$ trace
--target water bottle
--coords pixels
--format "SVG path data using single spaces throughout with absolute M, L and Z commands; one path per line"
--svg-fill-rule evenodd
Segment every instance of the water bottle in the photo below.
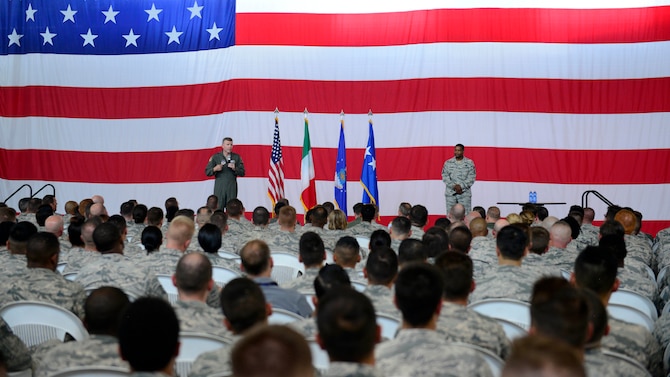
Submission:
M 533 203 L 534 198 L 533 197 L 533 191 L 530 191 L 529 193 L 529 197 L 528 201 L 529 203 Z
M 533 191 L 533 203 L 536 204 L 538 199 L 537 196 L 537 192 L 535 191 Z

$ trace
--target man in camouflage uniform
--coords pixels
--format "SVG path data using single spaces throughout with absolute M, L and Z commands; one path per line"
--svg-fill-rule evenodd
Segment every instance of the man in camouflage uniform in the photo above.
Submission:
M 380 229 L 388 232 L 388 228 L 382 225 L 375 222 L 375 217 L 377 214 L 377 209 L 375 205 L 371 204 L 364 204 L 361 210 L 361 222 L 353 226 L 349 225 L 346 230 L 346 234 L 356 237 L 361 237 L 370 238 L 371 234 L 375 231 Z
M 446 252 L 437 257 L 435 264 L 443 273 L 445 277 L 445 286 L 442 307 L 437 325 L 437 332 L 445 336 L 447 340 L 454 342 L 461 342 L 476 345 L 490 350 L 505 360 L 509 353 L 510 343 L 502 327 L 496 320 L 482 315 L 473 310 L 467 308 L 468 297 L 475 286 L 473 278 L 473 268 L 471 259 L 465 254 L 458 252 Z
M 5 278 L 20 273 L 25 273 L 27 267 L 27 261 L 26 257 L 28 240 L 37 233 L 37 227 L 33 224 L 27 221 L 23 221 L 13 225 L 10 229 L 7 244 L 9 250 L 0 254 L 0 274 Z
M 324 244 L 320 236 L 314 232 L 305 232 L 300 238 L 299 255 L 299 259 L 305 266 L 305 271 L 303 275 L 282 284 L 282 288 L 292 289 L 304 294 L 314 295 L 314 280 L 318 275 L 319 271 L 323 266 L 326 254 Z
M 300 237 L 296 230 L 296 210 L 292 206 L 286 205 L 280 209 L 277 223 L 278 227 L 277 229 L 268 229 L 260 234 L 262 240 L 266 242 L 271 249 L 271 250 L 276 251 L 280 250 L 298 254 Z M 258 233 L 253 234 L 258 235 Z
M 339 239 L 334 250 L 333 257 L 335 263 L 343 268 L 347 273 L 352 282 L 358 282 L 367 284 L 362 271 L 358 270 L 356 267 L 361 260 L 360 247 L 356 239 L 350 236 L 345 236 Z
M 46 232 L 40 232 L 30 237 L 27 244 L 27 270 L 13 275 L 0 281 L 0 307 L 11 302 L 25 300 L 33 300 L 51 303 L 70 311 L 81 318 L 84 316 L 83 305 L 86 295 L 83 288 L 80 284 L 66 280 L 56 271 L 60 246 L 56 236 Z
M 84 244 L 84 248 L 72 248 L 62 261 L 68 263 L 63 273 L 79 272 L 82 267 L 99 258 L 101 254 L 97 251 L 93 237 L 93 233 L 98 225 L 102 224 L 102 218 L 95 216 L 97 217 L 92 217 L 85 221 L 81 228 L 81 237 Z
M 79 367 L 115 367 L 128 368 L 128 364 L 121 359 L 118 352 L 118 346 L 117 331 L 121 314 L 130 303 L 128 298 L 120 289 L 111 287 L 102 287 L 93 291 L 85 301 L 85 319 L 84 323 L 89 333 L 90 337 L 86 339 L 74 342 L 68 342 L 57 345 L 49 350 L 39 362 L 39 366 L 36 370 L 35 377 L 47 377 L 70 368 Z
M 330 362 L 329 369 L 322 375 L 328 377 L 343 377 L 347 376 L 370 377 L 384 376 L 375 366 L 374 351 L 375 344 L 380 341 L 380 330 L 376 322 L 375 310 L 369 299 L 363 294 L 347 287 L 335 287 L 325 295 L 319 303 L 319 309 L 317 315 L 318 334 L 316 339 L 319 344 L 328 354 Z
M 178 291 L 178 300 L 173 306 L 180 321 L 181 331 L 188 331 L 206 333 L 221 337 L 232 342 L 232 334 L 223 326 L 223 316 L 220 311 L 207 305 L 206 301 L 208 294 L 214 286 L 212 278 L 212 265 L 207 257 L 199 253 L 192 253 L 181 256 L 172 279 Z
M 263 293 L 257 284 L 246 278 L 238 278 L 229 282 L 223 289 L 221 293 L 221 309 L 225 317 L 224 324 L 234 335 L 233 340 L 230 347 L 223 347 L 217 350 L 201 354 L 194 362 L 189 373 L 189 377 L 205 377 L 214 373 L 226 375 L 232 375 L 232 370 L 230 354 L 232 346 L 238 341 L 253 327 L 260 324 L 267 324 L 267 316 L 272 310 L 271 306 L 267 304 Z
M 117 227 L 113 224 L 107 222 L 96 227 L 93 235 L 94 243 L 101 254 L 99 258 L 92 260 L 81 268 L 76 277 L 76 281 L 89 290 L 108 285 L 118 287 L 132 297 L 136 298 L 145 295 L 154 295 L 167 299 L 167 295 L 154 275 L 145 267 L 141 267 L 123 255 L 124 244 L 122 236 Z
M 396 254 L 390 247 L 380 247 L 368 256 L 364 273 L 368 281 L 368 286 L 363 292 L 372 302 L 376 312 L 390 315 L 398 319 L 401 317 L 400 313 L 393 301 L 393 285 L 398 272 L 398 259 Z
M 7 372 L 13 372 L 22 371 L 31 368 L 32 363 L 30 351 L 19 337 L 15 335 L 4 320 L 0 316 L 0 356 L 2 356 L 7 364 Z
M 474 183 L 476 178 L 476 169 L 473 161 L 463 155 L 464 147 L 462 144 L 457 144 L 454 148 L 454 157 L 449 159 L 444 163 L 441 174 L 445 186 L 446 211 L 449 212 L 453 205 L 457 203 L 463 204 L 467 214 L 471 209 L 471 187 Z
M 437 326 L 442 299 L 444 283 L 442 273 L 436 268 L 427 264 L 414 264 L 404 268 L 399 272 L 395 288 L 395 301 L 402 314 L 402 326 L 395 339 L 380 343 L 375 350 L 375 365 L 385 375 L 438 377 L 439 376 L 492 376 L 491 371 L 484 360 L 478 355 L 476 351 L 466 347 L 455 345 L 435 331 Z
M 472 259 L 476 278 L 483 276 L 486 272 L 498 264 L 495 248 L 495 240 L 488 236 L 488 229 L 486 221 L 483 219 L 479 218 L 477 219 L 473 219 L 470 223 L 470 230 L 473 236 L 468 254 Z

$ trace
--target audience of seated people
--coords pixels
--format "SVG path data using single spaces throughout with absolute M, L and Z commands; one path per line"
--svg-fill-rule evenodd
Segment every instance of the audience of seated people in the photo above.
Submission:
M 631 290 L 650 300 L 660 312 L 670 298 L 670 272 L 656 282 L 653 275 L 670 266 L 670 227 L 653 238 L 642 232 L 642 214 L 631 209 L 611 206 L 599 227 L 593 209 L 572 206 L 566 216 L 550 216 L 545 207 L 525 206 L 520 213 L 503 219 L 497 206 L 468 212 L 458 204 L 449 211 L 446 228 L 428 228 L 426 207 L 402 202 L 404 211 L 386 227 L 377 223 L 378 211 L 374 205 L 357 205 L 357 221 L 348 224 L 327 202 L 310 210 L 309 223 L 301 226 L 294 208 L 282 200 L 271 211 L 259 205 L 248 220 L 239 198 L 226 203 L 226 212 L 204 205 L 196 211 L 180 207 L 175 198 L 166 200 L 166 211 L 129 200 L 121 205 L 119 214 L 108 213 L 102 196 L 64 203 L 64 215 L 57 214 L 57 199 L 52 194 L 42 199 L 20 200 L 20 213 L 0 205 L 0 306 L 16 301 L 35 300 L 56 304 L 80 317 L 91 335 L 87 341 L 45 344 L 27 352 L 8 324 L 0 323 L 0 356 L 9 372 L 27 368 L 31 355 L 35 375 L 46 376 L 84 361 L 83 354 L 112 360 L 111 365 L 128 367 L 131 372 L 169 371 L 179 348 L 166 339 L 163 356 L 145 365 L 123 344 L 120 358 L 106 350 L 117 344 L 113 312 L 121 311 L 129 298 L 151 308 L 159 306 L 153 297 L 168 298 L 156 276 L 171 275 L 179 299 L 172 306 L 182 330 L 207 332 L 237 345 L 209 361 L 232 374 L 237 360 L 240 368 L 271 368 L 270 364 L 252 365 L 245 353 L 278 348 L 289 354 L 305 349 L 287 329 L 251 329 L 254 324 L 267 322 L 266 302 L 306 317 L 291 325 L 307 340 L 317 339 L 331 357 L 331 367 L 325 375 L 344 375 L 354 370 L 362 375 L 395 375 L 405 370 L 429 370 L 444 365 L 462 365 L 471 356 L 449 343 L 467 343 L 487 349 L 510 362 L 502 375 L 530 375 L 532 370 L 580 375 L 585 367 L 589 375 L 615 376 L 631 374 L 629 366 L 609 360 L 603 351 L 617 352 L 638 361 L 654 376 L 666 375 L 661 357 L 670 340 L 670 316 L 661 313 L 653 332 L 605 313 L 610 296 L 619 289 Z M 493 298 L 509 298 L 531 303 L 531 335 L 511 344 L 497 321 L 466 308 L 469 303 Z M 263 314 L 240 313 L 224 303 L 223 292 L 212 280 L 212 265 L 234 269 L 261 293 Z M 303 275 L 279 286 L 271 279 L 273 251 L 293 253 L 306 267 Z M 588 304 L 588 330 L 582 338 L 571 340 L 564 336 L 584 320 L 558 320 L 573 303 Z M 381 343 L 374 322 L 374 312 L 392 315 L 403 323 L 397 337 Z M 429 288 L 420 285 L 438 273 L 439 304 L 428 298 Z M 312 375 L 313 370 L 303 368 L 307 359 L 281 365 L 296 375 Z M 454 375 L 488 375 L 488 370 L 467 370 L 453 366 Z M 332 302 L 326 293 L 333 287 L 346 292 Z M 572 272 L 573 293 L 558 275 L 561 269 L 565 277 Z M 431 353 L 441 349 L 448 357 L 429 362 Z M 351 281 L 366 288 L 359 294 L 349 286 Z M 234 301 L 253 293 L 245 287 Z M 476 357 L 469 367 L 486 365 Z M 325 265 L 329 251 L 335 264 Z M 361 338 L 356 345 L 350 343 L 355 335 Z M 568 348 L 547 338 L 571 344 Z M 249 342 L 239 342 L 248 332 Z M 393 357 L 404 354 L 403 362 Z M 90 361 L 104 367 L 106 362 Z M 576 355 L 581 365 L 573 365 Z

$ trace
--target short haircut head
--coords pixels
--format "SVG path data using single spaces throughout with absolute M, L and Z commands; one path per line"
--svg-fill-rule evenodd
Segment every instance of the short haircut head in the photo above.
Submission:
M 161 208 L 157 207 L 150 207 L 147 213 L 147 224 L 150 225 L 158 226 L 161 222 L 163 220 L 164 214 L 163 210 Z
M 111 251 L 118 247 L 121 240 L 121 233 L 118 228 L 113 224 L 107 222 L 99 225 L 95 229 L 93 233 L 93 240 L 95 244 L 96 248 L 99 252 L 104 253 Z
M 363 294 L 351 288 L 345 287 L 336 287 L 331 290 L 320 300 L 317 315 L 317 321 L 318 333 L 322 343 L 332 361 L 355 362 L 360 362 L 374 352 L 374 347 L 378 338 L 375 310 L 370 300 Z
M 120 207 L 120 214 L 125 217 L 131 217 L 132 219 L 132 214 L 134 206 L 135 206 L 134 202 L 130 201 L 129 201 L 122 203 Z
M 428 257 L 435 257 L 441 253 L 449 250 L 449 237 L 445 229 L 438 227 L 432 227 L 427 230 L 422 237 L 422 241 L 426 250 Z
M 480 214 L 480 218 L 484 219 L 486 216 L 486 210 L 481 206 L 476 206 L 471 210 L 474 212 L 476 212 Z
M 584 296 L 579 289 L 572 285 L 565 279 L 558 277 L 544 277 L 537 281 L 534 285 L 531 297 L 531 325 L 539 334 L 563 341 L 576 348 L 582 348 L 586 342 L 588 323 L 588 305 Z
M 399 272 L 395 285 L 395 296 L 396 304 L 401 312 L 404 320 L 411 325 L 417 327 L 427 325 L 435 314 L 438 307 L 442 301 L 442 297 L 444 285 L 444 280 L 440 271 L 434 266 L 424 263 L 414 263 L 406 266 Z
M 425 248 L 423 244 L 420 240 L 408 238 L 401 242 L 398 248 L 398 257 L 399 265 L 403 265 L 407 263 L 416 262 L 425 262 L 427 259 L 427 254 Z
M 356 203 L 352 208 L 354 212 L 355 213 L 353 214 L 360 215 L 363 207 L 363 203 Z
M 15 222 L 7 221 L 2 221 L 4 222 L 0 222 L 0 245 L 5 245 L 9 238 L 9 235 L 10 231 L 16 224 Z
M 412 207 L 410 203 L 406 202 L 401 202 L 398 208 L 398 212 L 400 216 L 409 217 Z
M 349 276 L 345 270 L 340 266 L 336 264 L 329 264 L 322 267 L 314 281 L 314 288 L 317 298 L 321 298 L 330 290 L 335 287 L 341 286 L 350 287 L 351 283 Z
M 444 291 L 444 298 L 448 300 L 453 300 L 464 299 L 468 297 L 471 290 L 473 279 L 473 263 L 471 259 L 468 255 L 461 252 L 453 251 L 440 254 L 435 261 L 435 266 L 439 268 L 442 272 L 445 280 Z
M 212 278 L 212 265 L 209 259 L 205 255 L 198 253 L 190 253 L 182 256 L 177 263 L 175 274 L 176 285 L 178 289 L 186 293 L 196 293 L 208 290 L 208 285 Z
M 399 216 L 392 220 L 391 225 L 391 232 L 396 235 L 403 236 L 408 235 L 411 229 L 411 221 L 407 217 Z
M 37 224 L 40 226 L 44 226 L 45 224 L 46 219 L 54 214 L 54 212 L 51 206 L 47 205 L 40 205 L 37 210 L 35 215 Z
M 537 206 L 537 215 L 536 215 L 539 221 L 544 221 L 549 215 L 548 209 L 547 208 L 543 206 L 539 206 L 538 208 Z
M 376 284 L 387 285 L 393 282 L 398 272 L 398 259 L 395 251 L 388 247 L 381 247 L 372 251 L 368 256 L 366 264 L 367 276 L 371 283 Z
M 486 216 L 493 222 L 498 221 L 496 220 L 500 219 L 500 210 L 499 208 L 495 206 L 492 206 L 487 209 Z
M 336 244 L 335 248 L 333 252 L 337 258 L 338 264 L 343 265 L 341 264 L 347 265 L 354 264 L 357 262 L 360 255 L 360 246 L 356 238 L 349 236 L 344 236 L 339 239 Z
M 311 266 L 320 265 L 325 260 L 325 249 L 323 241 L 317 233 L 313 232 L 306 232 L 300 237 L 299 244 L 299 254 L 302 259 L 303 264 L 306 266 Z
M 600 238 L 598 246 L 605 249 L 610 251 L 614 255 L 617 260 L 619 268 L 624 266 L 624 261 L 627 255 L 627 250 L 626 245 L 624 239 L 618 236 L 614 235 L 608 235 Z
M 316 226 L 317 227 L 322 227 L 327 224 L 328 212 L 323 206 L 317 206 L 311 209 L 311 221 L 312 225 Z
M 238 199 L 230 199 L 226 204 L 226 210 L 229 216 L 234 217 L 241 216 L 243 215 L 244 207 L 242 202 Z
M 195 231 L 195 225 L 192 217 L 182 216 L 176 216 L 171 222 L 168 228 L 167 235 L 167 240 L 173 240 L 181 244 L 185 243 L 186 241 L 191 240 Z
M 175 213 L 175 217 L 182 216 L 186 217 L 192 220 L 194 219 L 195 215 L 195 213 L 193 209 L 187 208 L 181 208 Z
M 261 240 L 253 240 L 246 243 L 240 251 L 241 261 L 242 265 L 247 273 L 251 275 L 258 275 L 267 269 L 270 263 L 270 250 L 267 244 Z
M 257 206 L 254 210 L 252 214 L 252 221 L 254 225 L 256 225 L 263 226 L 268 224 L 270 216 L 268 209 L 262 206 Z
M 106 222 L 115 225 L 119 230 L 122 235 L 127 229 L 127 223 L 125 219 L 120 215 L 111 215 Z
M 255 327 L 234 345 L 231 352 L 232 369 L 234 376 L 256 377 L 279 376 L 295 377 L 314 376 L 311 353 L 308 344 L 303 336 L 287 326 L 275 325 Z
M 471 232 L 468 228 L 463 226 L 460 226 L 453 229 L 449 232 L 449 243 L 452 249 L 461 251 L 466 252 L 469 250 L 471 242 L 473 237 Z
M 84 218 L 78 215 L 71 217 L 67 230 L 68 236 L 69 241 L 73 247 L 78 246 L 84 246 L 84 242 L 81 238 L 81 230 L 84 223 Z
M 537 254 L 544 254 L 549 244 L 550 236 L 549 231 L 544 228 L 540 226 L 530 227 L 530 252 Z
M 226 229 L 228 217 L 226 213 L 220 210 L 215 210 L 217 211 L 214 211 L 209 220 L 209 222 L 215 225 L 222 231 Z
M 10 207 L 0 207 L 0 222 L 15 222 L 16 220 L 16 214 L 15 209 L 14 209 Z
M 473 237 L 480 236 L 484 236 L 488 234 L 488 229 L 486 221 L 484 218 L 476 218 L 471 220 L 469 224 L 469 228 L 471 232 Z
M 425 226 L 427 222 L 428 218 L 428 212 L 425 206 L 421 205 L 413 205 L 410 211 L 410 218 L 412 225 L 414 225 L 421 228 Z
M 215 225 L 210 223 L 206 223 L 199 229 L 198 236 L 198 242 L 204 251 L 208 253 L 217 253 L 220 248 L 222 244 L 222 234 L 220 229 Z
M 586 377 L 586 374 L 582 358 L 579 351 L 565 343 L 540 335 L 528 335 L 524 337 L 516 339 L 512 344 L 511 351 L 502 372 L 502 377 Z
M 296 222 L 296 212 L 295 208 L 289 205 L 285 205 L 280 209 L 277 222 L 281 225 L 286 226 L 293 226 Z
M 377 229 L 371 233 L 370 238 L 370 242 L 369 247 L 371 251 L 381 247 L 391 247 L 391 239 L 390 235 L 386 230 L 382 229 Z
M 526 234 L 519 228 L 511 226 L 506 226 L 497 233 L 496 245 L 504 259 L 521 260 L 524 254 L 524 250 L 527 242 Z
M 119 331 L 119 345 L 121 357 L 128 362 L 134 371 L 158 371 L 164 369 L 177 354 L 179 337 L 179 322 L 174 310 L 166 300 L 154 297 L 141 297 L 129 305 L 122 316 Z
M 363 204 L 361 211 L 362 220 L 367 222 L 371 222 L 375 217 L 376 213 L 376 209 L 375 205 L 371 204 Z
M 228 321 L 229 321 L 234 333 L 241 334 L 255 325 L 267 321 L 266 302 L 263 292 L 260 287 L 254 281 L 247 278 L 237 278 L 230 281 L 223 287 L 220 298 L 222 311 Z
M 116 336 L 118 329 L 122 313 L 130 303 L 129 299 L 125 293 L 117 287 L 103 286 L 92 291 L 87 298 L 84 305 L 85 319 L 85 324 L 89 333 L 94 334 L 103 334 Z
M 435 223 L 436 224 L 432 225 L 445 230 L 449 229 L 449 225 L 451 225 L 451 220 L 445 217 L 441 217 L 436 220 L 435 219 Z
M 623 225 L 617 221 L 611 220 L 607 220 L 601 224 L 599 229 L 599 233 L 601 237 L 612 236 L 617 236 L 624 240 L 625 231 Z
M 60 244 L 57 237 L 54 234 L 46 232 L 38 232 L 31 236 L 27 242 L 26 251 L 26 257 L 29 264 L 44 265 L 55 255 L 59 254 L 60 250 Z
M 162 243 L 162 239 L 163 237 L 162 232 L 157 226 L 149 225 L 143 229 L 141 236 L 141 242 L 147 252 L 152 252 L 158 250 Z
M 22 221 L 13 225 L 10 230 L 8 235 L 8 239 L 10 243 L 10 249 L 12 253 L 19 254 L 26 254 L 27 247 L 28 241 L 32 236 L 38 233 L 38 230 L 36 226 L 30 222 L 26 221 Z
M 574 272 L 576 284 L 581 288 L 585 288 L 590 289 L 601 297 L 610 292 L 613 287 L 617 275 L 618 265 L 617 259 L 611 252 L 604 248 L 589 246 L 578 255 L 575 261 Z
M 615 215 L 622 209 L 619 205 L 612 205 L 608 207 L 605 216 L 605 220 L 614 220 Z

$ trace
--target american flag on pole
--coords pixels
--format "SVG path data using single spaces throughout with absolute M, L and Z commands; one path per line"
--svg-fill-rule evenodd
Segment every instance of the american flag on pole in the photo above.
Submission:
M 466 145 L 466 156 L 476 161 L 478 176 L 472 191 L 473 205 L 491 206 L 500 201 L 527 201 L 528 191 L 536 191 L 540 201 L 566 201 L 568 205 L 547 207 L 552 215 L 563 218 L 585 190 L 595 189 L 614 202 L 637 209 L 644 214 L 643 232 L 670 226 L 670 171 L 665 164 L 670 158 L 670 0 L 543 0 L 419 0 L 411 1 L 365 0 L 316 1 L 302 0 L 115 0 L 107 3 L 88 0 L 2 0 L 0 10 L 0 201 L 24 183 L 55 185 L 59 203 L 102 194 L 113 211 L 131 197 L 150 206 L 161 206 L 166 197 L 177 196 L 181 207 L 198 208 L 212 192 L 213 182 L 203 173 L 208 158 L 218 150 L 222 137 L 231 136 L 246 165 L 246 176 L 239 179 L 239 196 L 248 208 L 271 204 L 267 195 L 272 126 L 266 115 L 278 106 L 282 111 L 285 196 L 293 203 L 299 203 L 304 107 L 309 108 L 317 197 L 332 201 L 338 134 L 336 123 L 341 109 L 347 113 L 347 161 L 362 161 L 366 146 L 368 109 L 375 109 L 377 159 L 382 221 L 395 215 L 400 202 L 425 205 L 431 215 L 444 215 L 444 189 L 439 170 L 457 142 Z M 360 201 L 360 185 L 356 181 L 348 182 L 348 203 Z M 591 200 L 597 219 L 603 219 L 604 204 Z M 360 177 L 362 165 L 349 163 L 348 175 Z M 518 212 L 518 206 L 501 206 L 502 213 Z M 8 203 L 16 208 L 17 196 Z
M 284 175 L 283 166 L 284 164 L 281 145 L 278 118 L 276 115 L 275 120 L 275 124 L 272 148 L 270 158 L 270 165 L 268 173 L 269 178 L 268 187 L 268 196 L 270 197 L 273 208 L 278 200 L 284 198 Z

